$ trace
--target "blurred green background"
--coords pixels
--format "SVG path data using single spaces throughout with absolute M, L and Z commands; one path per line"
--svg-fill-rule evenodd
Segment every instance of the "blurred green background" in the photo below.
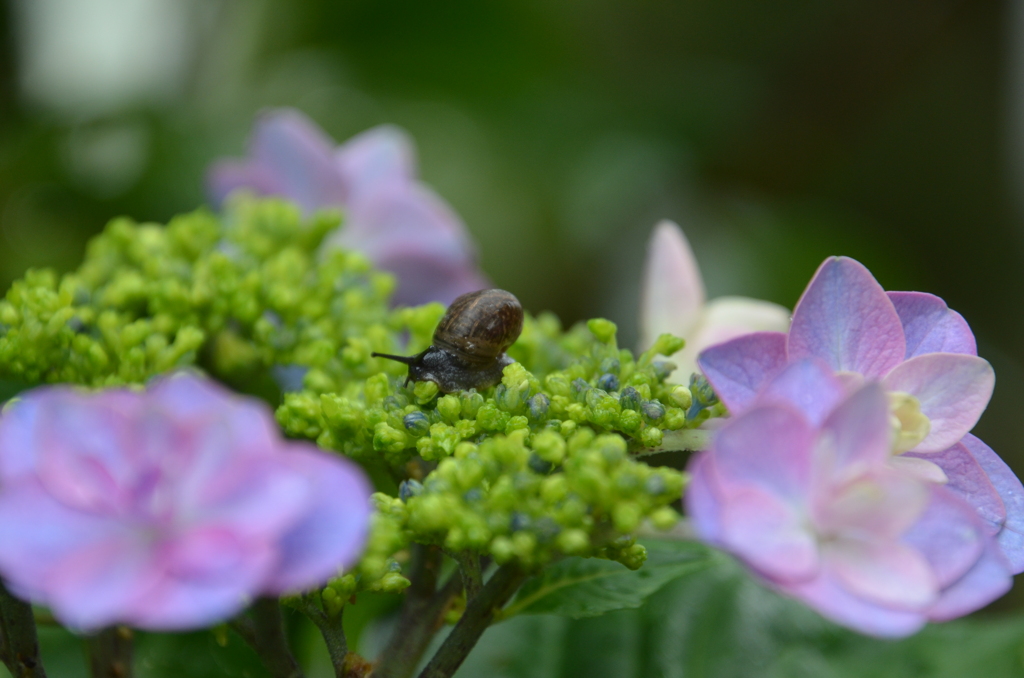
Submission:
M 30 266 L 74 267 L 88 239 L 117 214 L 158 222 L 204 203 L 203 171 L 215 157 L 241 155 L 255 112 L 270 106 L 299 106 L 339 141 L 380 122 L 403 125 L 418 142 L 423 176 L 456 208 L 479 243 L 484 270 L 534 311 L 553 309 L 568 322 L 599 314 L 619 322 L 623 339 L 632 343 L 644 247 L 652 225 L 661 217 L 679 221 L 692 241 L 712 295 L 731 293 L 767 298 L 791 307 L 818 264 L 827 255 L 848 254 L 865 262 L 888 289 L 922 289 L 941 295 L 967 318 L 998 375 L 996 395 L 977 432 L 1018 469 L 1024 472 L 1024 192 L 1024 12 L 1014 3 L 983 0 L 678 0 L 434 0 L 4 0 L 0 17 L 0 285 L 4 288 Z

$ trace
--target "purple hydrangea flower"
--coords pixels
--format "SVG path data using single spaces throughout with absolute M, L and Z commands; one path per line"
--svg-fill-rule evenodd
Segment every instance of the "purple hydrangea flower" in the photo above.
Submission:
M 893 437 L 887 394 L 876 381 L 861 385 L 848 396 L 844 385 L 825 367 L 806 359 L 786 367 L 747 410 L 723 426 L 710 449 L 691 460 L 692 480 L 686 496 L 687 508 L 701 537 L 737 555 L 773 588 L 804 601 L 825 616 L 865 633 L 882 636 L 899 636 L 913 633 L 929 620 L 941 621 L 967 614 L 1003 594 L 1011 585 L 1009 565 L 976 510 L 952 490 L 909 474 L 889 463 Z
M 49 606 L 60 620 L 73 628 L 94 629 L 117 622 L 157 630 L 203 627 L 235 614 L 257 595 L 273 595 L 321 584 L 358 559 L 368 530 L 371 487 L 357 466 L 307 444 L 283 440 L 267 407 L 251 399 L 239 397 L 206 380 L 189 374 L 162 379 L 145 391 L 111 390 L 92 394 L 66 387 L 37 388 L 9 406 L 0 418 L 0 572 L 14 592 L 31 601 Z
M 343 208 L 346 218 L 343 227 L 327 241 L 328 246 L 341 246 L 365 253 L 378 267 L 396 274 L 399 284 L 394 303 L 408 305 L 437 301 L 447 304 L 463 293 L 491 286 L 477 267 L 474 246 L 462 221 L 440 197 L 416 179 L 415 156 L 411 140 L 401 129 L 386 125 L 370 129 L 336 148 L 332 140 L 306 116 L 293 108 L 267 111 L 257 119 L 249 147 L 249 157 L 240 161 L 225 160 L 213 164 L 206 179 L 212 201 L 219 206 L 234 190 L 247 189 L 260 195 L 282 196 L 296 202 L 307 214 L 323 208 Z
M 862 263 L 846 257 L 832 257 L 821 265 L 795 308 L 790 333 L 764 332 L 749 334 L 704 350 L 697 362 L 719 396 L 733 414 L 742 412 L 755 402 L 764 388 L 786 365 L 809 357 L 822 362 L 841 378 L 847 392 L 870 380 L 880 383 L 888 393 L 892 417 L 898 432 L 891 463 L 924 479 L 945 484 L 972 504 L 1001 533 L 1000 542 L 1015 572 L 1024 571 L 1024 488 L 1006 464 L 978 439 L 967 436 L 987 406 L 994 386 L 994 373 L 989 363 L 977 355 L 975 338 L 965 320 L 935 295 L 916 292 L 885 292 Z

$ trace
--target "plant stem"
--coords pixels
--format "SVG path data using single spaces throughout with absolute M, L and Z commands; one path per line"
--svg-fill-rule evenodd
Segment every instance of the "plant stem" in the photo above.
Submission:
M 329 614 L 323 606 L 319 592 L 311 592 L 301 597 L 299 603 L 301 611 L 318 627 L 324 639 L 337 678 L 345 678 L 348 671 L 347 667 L 348 647 L 343 628 L 343 608 L 335 615 Z
M 464 587 L 467 604 L 473 600 L 479 592 L 483 585 L 481 561 L 479 554 L 468 551 L 458 552 L 456 560 L 459 564 L 462 581 Z
M 468 606 L 461 618 L 435 655 L 419 675 L 419 678 L 450 678 L 466 658 L 493 620 L 496 614 L 511 597 L 527 577 L 527 573 L 514 562 L 500 566 Z
M 133 674 L 133 632 L 126 626 L 113 626 L 102 630 L 95 634 L 88 636 L 86 641 L 89 654 L 90 677 L 95 678 L 131 678 Z
M 274 598 L 259 598 L 252 607 L 252 636 L 253 640 L 250 644 L 260 657 L 265 666 L 274 678 L 302 678 L 303 674 L 291 652 L 284 633 L 283 621 L 278 600 Z
M 33 610 L 29 604 L 11 595 L 0 581 L 0 657 L 14 678 L 47 678 L 39 656 L 39 649 Z
M 414 561 L 410 576 L 411 583 L 397 623 L 389 641 L 379 657 L 377 667 L 374 673 L 375 678 L 410 678 L 431 640 L 443 624 L 443 615 L 462 586 L 461 576 L 456 572 L 439 590 L 435 590 L 442 559 L 439 551 L 433 547 L 418 545 L 414 551 Z

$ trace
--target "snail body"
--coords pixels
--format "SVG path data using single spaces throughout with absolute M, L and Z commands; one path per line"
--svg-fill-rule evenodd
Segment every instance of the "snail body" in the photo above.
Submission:
M 523 310 L 517 298 L 505 290 L 489 289 L 464 294 L 453 301 L 435 330 L 432 345 L 424 351 L 413 356 L 401 356 L 373 353 L 372 357 L 383 357 L 409 365 L 408 381 L 434 381 L 441 392 L 450 393 L 473 388 L 480 389 L 495 385 L 501 380 L 503 369 L 515 361 L 504 352 L 515 342 L 522 330 Z

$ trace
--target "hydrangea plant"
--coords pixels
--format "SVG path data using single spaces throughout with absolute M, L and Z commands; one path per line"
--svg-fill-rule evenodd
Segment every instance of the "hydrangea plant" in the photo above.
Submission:
M 846 258 L 826 260 L 796 308 L 790 332 L 759 332 L 710 346 L 698 358 L 703 374 L 667 361 L 685 347 L 684 338 L 660 333 L 640 355 L 618 346 L 616 324 L 600 317 L 567 329 L 552 314 L 527 315 L 497 385 L 445 393 L 432 381 L 409 381 L 406 366 L 373 354 L 415 354 L 431 344 L 444 304 L 393 305 L 398 278 L 374 268 L 385 248 L 346 249 L 348 234 L 364 232 L 374 243 L 400 242 L 386 222 L 359 221 L 385 203 L 422 200 L 401 138 L 384 129 L 350 142 L 337 153 L 301 119 L 281 112 L 264 119 L 253 143 L 253 161 L 220 166 L 217 185 L 296 193 L 297 204 L 235 191 L 216 213 L 201 209 L 161 225 L 116 219 L 91 243 L 82 266 L 72 272 L 29 271 L 0 301 L 0 377 L 26 388 L 0 415 L 0 656 L 16 676 L 44 676 L 32 619 L 45 615 L 87 637 L 94 667 L 109 674 L 130 671 L 129 625 L 141 629 L 230 628 L 249 644 L 273 677 L 302 676 L 284 629 L 282 609 L 305 616 L 320 630 L 336 677 L 451 677 L 491 625 L 531 612 L 586 617 L 638 606 L 671 581 L 724 562 L 694 537 L 735 555 L 761 582 L 862 633 L 895 637 L 973 611 L 1006 591 L 1012 574 L 1024 568 L 1020 538 L 1024 488 L 994 452 L 968 433 L 989 400 L 993 375 L 962 318 L 929 294 L 884 292 L 863 266 Z M 378 656 L 361 657 L 346 635 L 345 613 L 376 595 L 401 599 Z M 700 334 L 715 314 L 697 309 L 703 298 L 691 256 L 666 256 L 653 269 L 698 289 L 675 326 Z M 688 466 L 652 463 L 658 453 L 694 451 Z M 655 237 L 684 243 L 668 225 Z M 319 211 L 326 202 L 348 212 Z

